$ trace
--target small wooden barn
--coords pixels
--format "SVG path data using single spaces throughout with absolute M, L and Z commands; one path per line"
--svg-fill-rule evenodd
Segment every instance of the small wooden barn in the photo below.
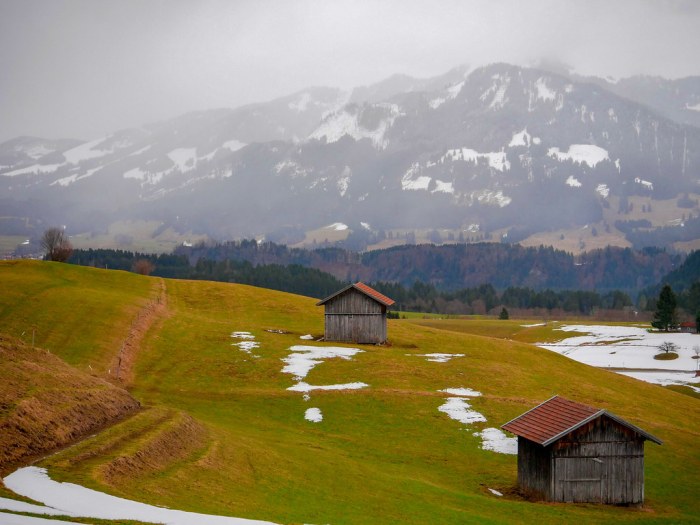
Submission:
M 518 484 L 524 492 L 548 501 L 565 502 L 586 502 L 628 505 L 642 505 L 644 498 L 644 441 L 649 440 L 661 445 L 661 440 L 605 410 L 597 409 L 556 396 L 502 426 L 506 430 L 518 436 Z
M 387 308 L 393 305 L 394 301 L 361 282 L 359 282 L 348 286 L 317 303 L 317 306 L 325 305 L 325 340 L 329 341 L 379 344 L 386 342 L 387 338 Z

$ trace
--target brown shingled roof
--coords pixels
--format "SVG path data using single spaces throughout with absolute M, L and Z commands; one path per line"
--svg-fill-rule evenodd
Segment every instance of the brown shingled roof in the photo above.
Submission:
M 317 303 L 317 306 L 323 305 L 331 299 L 339 295 L 352 288 L 354 288 L 382 304 L 388 307 L 394 305 L 395 301 L 377 291 L 361 282 L 350 285 L 322 300 Z
M 639 434 L 646 439 L 662 444 L 659 439 L 614 415 L 602 409 L 598 409 L 557 396 L 555 396 L 505 424 L 501 428 L 536 443 L 547 446 L 572 431 L 588 422 L 605 415 Z

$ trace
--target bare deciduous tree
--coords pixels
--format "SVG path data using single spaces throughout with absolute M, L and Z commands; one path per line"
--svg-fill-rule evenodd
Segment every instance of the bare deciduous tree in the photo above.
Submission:
M 674 343 L 669 341 L 665 341 L 658 346 L 659 350 L 660 350 L 666 353 L 673 352 L 675 353 L 678 349 L 680 347 Z
M 53 227 L 46 230 L 43 235 L 41 241 L 41 247 L 45 250 L 47 260 L 61 262 L 66 262 L 72 253 L 73 248 L 64 231 L 59 228 Z
M 155 270 L 155 266 L 150 260 L 146 259 L 139 259 L 133 263 L 132 270 L 134 272 L 143 275 L 149 275 Z

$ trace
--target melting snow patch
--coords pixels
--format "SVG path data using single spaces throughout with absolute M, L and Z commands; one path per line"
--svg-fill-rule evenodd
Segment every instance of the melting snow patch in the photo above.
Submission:
M 650 190 L 653 190 L 653 183 L 650 182 L 639 178 L 634 178 L 634 182 L 641 185 Z
M 575 187 L 577 188 L 582 186 L 581 182 L 572 175 L 571 175 L 566 179 L 566 184 L 571 187 Z
M 371 226 L 370 224 L 365 222 L 361 222 L 360 224 L 362 228 L 366 230 L 371 231 Z
M 454 358 L 459 357 L 464 357 L 465 354 L 457 354 L 435 353 L 429 353 L 427 354 L 414 354 L 420 357 L 425 357 L 427 361 L 434 362 L 444 363 Z M 409 355 L 415 355 L 413 354 L 406 354 Z
M 194 513 L 163 508 L 117 497 L 71 483 L 59 482 L 50 479 L 45 469 L 33 466 L 19 469 L 5 478 L 4 483 L 6 487 L 18 494 L 42 503 L 55 510 L 59 510 L 65 515 L 95 519 L 116 520 L 131 520 L 150 523 L 159 523 L 169 525 L 188 525 L 194 523 L 201 525 L 262 525 L 271 523 L 256 520 Z
M 234 139 L 227 141 L 222 144 L 222 147 L 228 149 L 233 152 L 237 151 L 241 149 L 247 145 L 247 144 Z
M 299 337 L 300 339 L 305 340 L 313 340 L 313 336 L 311 334 L 307 334 Z
M 490 167 L 494 169 L 502 172 L 510 169 L 510 163 L 505 152 L 493 152 L 481 153 L 469 148 L 460 148 L 458 149 L 451 149 L 447 151 L 440 160 L 441 163 L 448 161 L 461 161 L 477 163 L 479 159 L 486 159 Z
M 609 187 L 605 184 L 598 184 L 596 188 L 596 192 L 602 196 L 603 198 L 607 198 L 609 195 L 609 191 L 610 193 Z
M 36 164 L 28 167 L 15 170 L 8 172 L 2 174 L 2 176 L 13 176 L 29 174 L 35 175 L 47 173 L 51 173 L 55 172 L 58 168 L 64 165 L 64 163 L 59 164 L 43 165 Z
M 328 391 L 335 390 L 356 390 L 368 387 L 368 384 L 360 382 L 356 382 L 343 384 L 325 385 L 311 385 L 302 381 L 286 389 L 290 391 L 303 392 L 310 392 L 316 390 L 324 390 Z
M 449 397 L 445 403 L 438 408 L 438 410 L 447 414 L 450 418 L 465 424 L 470 424 L 478 422 L 486 422 L 486 418 L 480 413 L 472 409 L 468 402 L 459 397 Z
M 559 148 L 553 147 L 548 150 L 548 156 L 556 159 L 560 161 L 570 160 L 580 164 L 586 164 L 590 167 L 594 167 L 603 160 L 609 160 L 608 151 L 595 145 L 581 144 L 571 144 L 567 152 L 562 152 Z
M 503 495 L 500 491 L 490 488 L 487 489 L 494 495 L 500 497 L 504 496 Z
M 526 128 L 520 132 L 514 134 L 508 146 L 510 147 L 523 146 L 529 147 L 531 141 L 531 137 Z
M 438 391 L 450 394 L 454 396 L 472 397 L 476 397 L 481 396 L 481 392 L 473 390 L 469 388 L 449 388 L 443 389 Z
M 345 224 L 340 222 L 336 222 L 325 227 L 325 229 L 328 229 L 336 231 L 344 231 L 348 229 L 348 226 Z
M 283 373 L 293 374 L 297 381 L 301 381 L 309 372 L 313 368 L 324 360 L 338 357 L 347 360 L 358 353 L 363 351 L 356 348 L 334 347 L 317 347 L 297 345 L 290 348 L 293 353 L 281 360 L 286 363 L 282 370 Z
M 244 339 L 253 339 L 256 337 L 249 332 L 245 331 L 234 331 L 236 332 L 232 332 L 231 337 L 235 338 Z
M 696 103 L 698 104 L 692 105 L 693 106 L 687 104 L 686 107 L 686 109 L 700 112 L 700 103 Z
M 535 86 L 537 90 L 537 98 L 546 101 L 554 101 L 556 98 L 556 92 L 549 88 L 544 78 L 541 77 L 536 81 Z
M 543 326 L 546 326 L 546 323 L 534 323 L 536 324 L 531 324 L 519 325 L 522 327 L 527 328 Z
M 321 410 L 318 408 L 314 407 L 306 410 L 304 417 L 308 421 L 317 423 L 323 421 L 323 416 Z
M 445 193 L 454 194 L 455 191 L 452 182 L 446 182 L 435 179 L 435 189 L 431 191 L 434 193 L 438 192 Z
M 693 374 L 696 367 L 693 348 L 697 343 L 697 335 L 687 333 L 649 332 L 643 328 L 627 326 L 573 325 L 564 325 L 559 330 L 566 331 L 584 332 L 588 335 L 572 337 L 556 343 L 537 343 L 540 347 L 551 350 L 588 365 L 613 369 L 617 372 L 656 384 L 677 384 L 700 383 L 700 378 L 694 378 Z M 653 357 L 660 352 L 659 345 L 666 341 L 672 342 L 678 346 L 678 358 L 674 360 L 657 360 Z
M 104 150 L 94 150 L 93 148 L 104 141 L 109 137 L 104 137 L 83 144 L 76 147 L 63 153 L 63 156 L 68 163 L 75 164 L 88 159 L 101 157 L 114 152 L 112 149 Z
M 517 438 L 505 436 L 507 435 L 499 429 L 495 428 L 487 428 L 482 431 L 474 434 L 474 435 L 482 439 L 482 449 L 504 454 L 517 454 Z

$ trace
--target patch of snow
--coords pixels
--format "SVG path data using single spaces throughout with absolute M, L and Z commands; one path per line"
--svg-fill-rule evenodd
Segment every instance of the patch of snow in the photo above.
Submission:
M 252 355 L 252 350 L 260 347 L 260 343 L 253 341 L 243 341 L 238 343 L 232 343 L 233 346 L 237 346 L 240 350 L 244 352 Z
M 420 357 L 425 357 L 427 361 L 434 362 L 444 363 L 449 361 L 454 358 L 460 357 L 464 357 L 466 354 L 458 354 L 436 353 L 430 353 L 426 354 L 414 354 Z M 411 353 L 406 355 L 412 355 Z
M 246 146 L 248 145 L 235 139 L 231 140 L 227 141 L 222 144 L 222 147 L 228 149 L 233 152 L 237 151 L 241 149 Z
M 359 122 L 359 114 L 349 112 L 346 107 L 328 116 L 314 132 L 309 135 L 309 139 L 320 139 L 325 138 L 328 143 L 336 142 L 346 135 L 357 141 L 365 138 L 370 139 L 375 147 L 379 149 L 385 149 L 388 144 L 385 138 L 386 131 L 392 126 L 397 117 L 402 114 L 398 105 L 386 103 L 373 104 L 375 108 L 381 108 L 386 110 L 386 115 L 379 123 L 375 129 L 369 130 L 362 126 Z
M 55 148 L 49 148 L 42 144 L 26 148 L 26 149 L 20 146 L 15 148 L 16 151 L 21 151 L 31 158 L 35 160 L 55 151 Z
M 323 416 L 321 410 L 318 408 L 314 407 L 306 410 L 304 417 L 308 421 L 317 423 L 323 421 Z
M 9 177 L 28 174 L 36 175 L 55 172 L 58 168 L 65 165 L 65 163 L 59 163 L 61 164 L 42 165 L 38 164 L 4 173 L 2 173 L 2 176 L 9 176 Z
M 555 147 L 548 149 L 548 156 L 555 158 L 560 161 L 570 160 L 580 164 L 584 163 L 591 167 L 595 167 L 599 163 L 604 160 L 609 160 L 608 151 L 598 146 L 586 144 L 572 144 L 566 152 L 561 151 Z
M 555 91 L 550 88 L 543 77 L 539 77 L 535 83 L 535 86 L 537 90 L 537 99 L 541 99 L 545 101 L 554 101 L 557 95 Z
M 580 187 L 582 186 L 581 182 L 572 175 L 571 175 L 566 179 L 566 184 L 571 187 Z
M 404 175 L 401 182 L 403 190 L 428 190 L 431 181 L 431 177 L 425 176 L 420 176 L 414 180 L 407 180 Z
M 289 160 L 285 160 L 276 164 L 274 169 L 277 174 L 282 174 L 284 171 L 284 174 L 292 178 L 298 178 L 307 176 L 309 172 L 303 167 L 297 163 Z
M 32 499 L 72 517 L 83 517 L 91 519 L 120 520 L 130 520 L 149 523 L 157 523 L 169 525 L 189 525 L 193 523 L 200 525 L 270 525 L 270 522 L 231 517 L 209 515 L 163 508 L 117 497 L 71 483 L 54 481 L 49 478 L 46 469 L 33 466 L 21 468 L 3 479 L 5 486 L 17 494 Z
M 305 340 L 313 340 L 313 336 L 311 334 L 307 334 L 299 337 L 300 339 Z
M 147 177 L 147 173 L 137 167 L 130 170 L 122 174 L 124 179 L 132 179 L 143 180 Z
M 494 495 L 500 497 L 504 496 L 503 495 L 500 491 L 490 488 L 487 489 Z
M 447 161 L 461 161 L 478 163 L 478 159 L 486 159 L 490 167 L 496 170 L 503 172 L 510 169 L 510 163 L 505 152 L 493 152 L 481 153 L 469 148 L 460 148 L 458 149 L 451 149 L 447 151 L 440 160 L 441 163 Z
M 454 396 L 472 397 L 476 397 L 481 396 L 481 392 L 468 388 L 449 388 L 443 389 L 438 391 L 450 394 Z
M 691 106 L 691 105 L 686 104 L 686 109 L 694 111 L 699 111 L 700 113 L 700 103 L 698 103 L 696 104 Z
M 27 239 L 20 244 L 24 245 L 28 245 L 30 244 L 30 240 L 28 239 Z
M 512 201 L 512 199 L 504 194 L 501 190 L 495 191 L 488 189 L 473 192 L 469 195 L 472 202 L 475 200 L 482 204 L 493 205 L 497 205 L 502 208 L 509 205 Z
M 365 222 L 361 222 L 360 224 L 362 228 L 366 230 L 371 231 L 371 226 L 370 224 Z
M 194 169 L 196 166 L 197 157 L 196 148 L 178 148 L 166 154 L 175 165 L 176 169 L 183 173 Z
M 538 137 L 533 137 L 532 139 L 532 143 L 536 145 L 542 144 L 541 143 L 541 139 Z
M 527 128 L 524 128 L 522 131 L 514 134 L 508 146 L 508 147 L 512 147 L 523 146 L 529 147 L 532 139 L 531 135 L 527 132 Z
M 88 170 L 82 175 L 75 174 L 65 177 L 59 179 L 55 181 L 50 184 L 51 186 L 58 185 L 65 187 L 78 181 L 87 178 L 91 176 L 102 168 L 102 166 Z
M 609 187 L 605 184 L 598 184 L 596 188 L 596 192 L 600 194 L 603 198 L 607 198 L 608 197 L 610 192 Z
M 348 226 L 345 224 L 340 222 L 336 222 L 331 224 L 324 227 L 324 229 L 327 229 L 335 231 L 344 231 L 348 229 Z
M 435 182 L 436 185 L 434 190 L 431 191 L 434 193 L 438 192 L 445 193 L 454 194 L 455 192 L 452 182 L 446 182 L 436 179 Z
M 136 156 L 141 154 L 151 149 L 152 145 L 148 145 L 144 147 L 131 153 L 129 156 Z
M 482 449 L 499 453 L 517 455 L 517 438 L 513 437 L 508 437 L 502 430 L 495 428 L 487 428 L 474 434 L 482 439 Z
M 251 340 L 256 338 L 255 337 L 255 336 L 249 332 L 245 331 L 233 331 L 231 335 L 232 338 L 247 339 Z
M 693 348 L 699 342 L 696 334 L 673 332 L 649 332 L 641 327 L 623 326 L 578 325 L 564 325 L 557 329 L 566 332 L 574 331 L 587 333 L 587 335 L 571 337 L 555 343 L 536 343 L 541 347 L 559 353 L 577 361 L 593 366 L 612 369 L 617 372 L 657 384 L 677 384 L 700 383 L 700 378 L 693 377 L 696 366 Z M 661 352 L 658 347 L 664 341 L 672 342 L 678 346 L 678 358 L 674 360 L 657 360 L 653 357 Z
M 621 171 L 621 163 L 619 158 L 615 160 L 615 165 L 619 174 Z
M 470 424 L 478 422 L 486 422 L 486 418 L 480 413 L 472 409 L 468 402 L 459 397 L 449 397 L 445 403 L 438 408 L 438 410 L 446 414 L 451 418 L 464 424 Z
M 641 185 L 650 190 L 653 190 L 653 183 L 650 182 L 639 178 L 638 177 L 634 179 L 634 182 Z
M 522 327 L 529 328 L 533 327 L 546 326 L 546 323 L 536 323 L 532 324 L 520 325 Z
M 103 149 L 96 150 L 92 148 L 105 141 L 109 137 L 104 137 L 83 144 L 76 147 L 63 153 L 63 156 L 69 164 L 77 164 L 81 161 L 104 156 L 113 153 L 113 149 L 101 150 Z
M 15 512 L 19 512 L 54 516 L 52 515 L 75 516 L 67 511 L 65 511 L 48 507 L 29 503 L 11 499 L 0 497 L 0 509 Z M 56 523 L 54 520 L 49 523 Z M 4 523 L 4 521 L 0 521 L 0 523 Z
M 305 382 L 301 381 L 291 387 L 286 389 L 290 391 L 303 392 L 310 392 L 316 390 L 330 391 L 333 390 L 355 390 L 365 388 L 369 386 L 368 384 L 361 382 L 355 382 L 342 384 L 322 385 L 311 385 Z
M 292 353 L 287 357 L 281 359 L 285 364 L 282 370 L 283 373 L 292 374 L 298 382 L 305 378 L 309 371 L 319 364 L 325 359 L 339 358 L 347 360 L 358 353 L 363 351 L 356 348 L 334 347 L 318 347 L 298 345 L 290 347 Z
M 438 97 L 429 101 L 429 106 L 433 109 L 435 109 L 439 107 L 447 101 L 448 100 L 444 97 Z

